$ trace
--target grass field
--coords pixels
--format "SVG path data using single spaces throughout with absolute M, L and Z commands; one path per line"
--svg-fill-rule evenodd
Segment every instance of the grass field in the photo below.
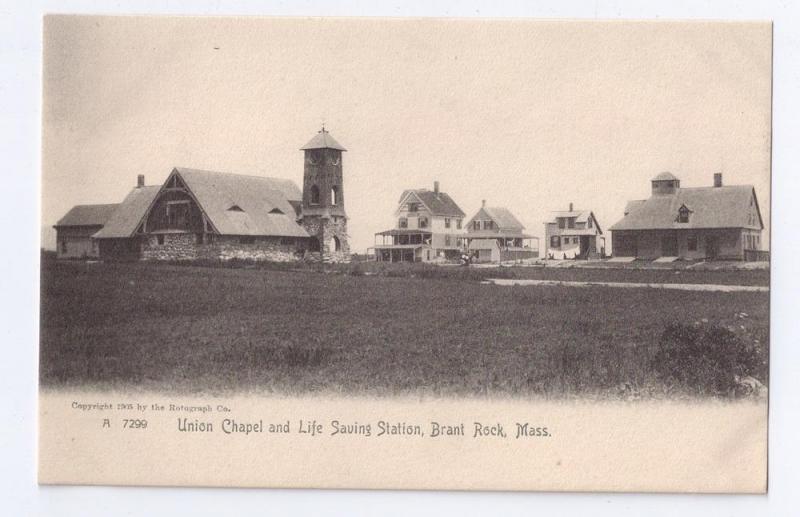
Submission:
M 714 394 L 713 386 L 697 381 L 715 359 L 690 361 L 680 368 L 697 369 L 694 376 L 666 378 L 658 368 L 666 341 L 700 330 L 697 339 L 732 343 L 753 352 L 738 368 L 766 383 L 768 339 L 768 293 L 712 293 L 590 287 L 503 287 L 478 283 L 482 277 L 498 277 L 498 271 L 463 268 L 401 268 L 372 271 L 336 268 L 283 271 L 278 268 L 202 267 L 137 263 L 105 264 L 67 263 L 45 260 L 42 265 L 40 371 L 43 386 L 158 389 L 185 393 L 259 391 L 287 393 L 332 392 L 364 394 L 500 395 L 539 396 L 548 398 L 641 396 L 645 397 L 700 396 Z M 678 276 L 680 282 L 763 284 L 763 272 L 695 271 L 691 272 L 610 270 L 591 277 L 596 280 L 659 282 Z M 591 271 L 503 269 L 505 275 L 555 275 L 557 279 L 581 279 Z

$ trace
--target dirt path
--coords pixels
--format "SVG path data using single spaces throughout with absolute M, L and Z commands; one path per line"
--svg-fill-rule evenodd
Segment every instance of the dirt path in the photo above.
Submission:
M 506 286 L 518 285 L 521 286 L 558 286 L 579 287 L 600 286 L 622 288 L 641 288 L 670 289 L 690 291 L 742 292 L 769 292 L 769 287 L 763 286 L 730 285 L 710 284 L 690 284 L 668 283 L 644 283 L 622 282 L 601 282 L 579 281 L 542 280 L 526 279 L 488 279 L 482 283 Z

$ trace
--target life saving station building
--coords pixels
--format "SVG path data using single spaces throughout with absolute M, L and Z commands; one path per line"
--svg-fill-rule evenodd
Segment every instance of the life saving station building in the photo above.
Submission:
M 714 174 L 713 187 L 682 188 L 679 179 L 669 172 L 663 172 L 651 180 L 651 198 L 628 202 L 622 219 L 611 227 L 613 253 L 614 257 L 632 257 L 648 259 L 663 257 L 687 259 L 766 260 L 767 253 L 762 250 L 761 235 L 764 227 L 755 190 L 752 185 L 723 186 L 722 174 Z
M 324 128 L 301 149 L 304 154 L 304 171 L 302 192 L 292 180 L 175 167 L 161 186 L 145 186 L 143 175 L 139 176 L 136 188 L 118 205 L 82 205 L 75 207 L 55 225 L 59 258 L 98 257 L 102 259 L 142 259 L 165 260 L 206 259 L 248 259 L 282 261 L 306 260 L 347 261 L 350 256 L 344 198 L 342 155 L 346 150 Z

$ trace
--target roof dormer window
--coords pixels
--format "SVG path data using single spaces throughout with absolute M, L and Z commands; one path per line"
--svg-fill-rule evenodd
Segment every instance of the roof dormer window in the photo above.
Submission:
M 272 214 L 278 214 L 283 215 L 284 213 L 283 211 L 276 207 L 276 208 L 271 209 L 269 213 Z
M 683 204 L 678 210 L 678 214 L 677 223 L 688 223 L 690 218 L 691 210 Z
M 244 210 L 238 205 L 235 204 L 228 208 L 228 211 L 240 212 L 244 212 Z

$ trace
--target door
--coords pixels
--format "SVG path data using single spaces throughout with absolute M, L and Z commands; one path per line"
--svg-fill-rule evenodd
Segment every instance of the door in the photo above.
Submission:
M 674 257 L 678 256 L 678 246 L 677 231 L 669 231 L 662 235 L 661 250 L 661 255 L 667 257 Z
M 709 259 L 714 259 L 718 257 L 719 251 L 719 246 L 717 237 L 706 237 L 705 242 L 706 257 Z
M 590 236 L 580 236 L 580 245 L 579 256 L 582 258 L 588 258 L 589 251 L 590 245 Z

